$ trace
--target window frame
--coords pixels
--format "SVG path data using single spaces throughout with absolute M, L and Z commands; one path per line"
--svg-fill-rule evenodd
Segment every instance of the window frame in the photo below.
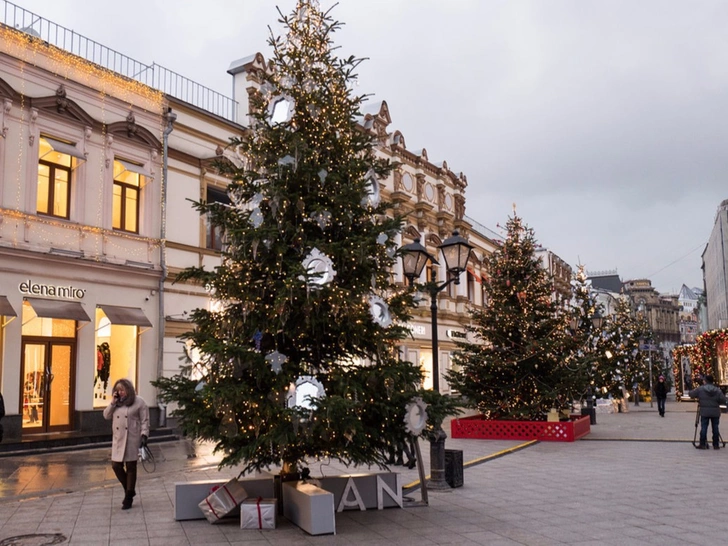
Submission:
M 225 244 L 225 234 L 221 226 L 212 226 L 209 217 L 205 217 L 205 248 L 213 251 L 222 252 Z M 227 194 L 227 189 L 215 186 L 207 185 L 205 195 L 207 203 L 215 202 L 229 205 L 231 202 Z M 210 196 L 219 198 L 213 201 Z
M 112 209 L 111 224 L 112 230 L 128 233 L 136 234 L 140 234 L 141 214 L 141 206 L 143 182 L 142 178 L 146 176 L 139 172 L 134 172 L 138 177 L 138 184 L 136 185 L 130 183 L 122 180 L 118 180 L 112 171 Z M 135 229 L 127 229 L 127 204 L 129 191 L 135 191 L 136 195 L 134 215 L 135 215 Z M 116 196 L 115 191 L 118 186 L 120 189 L 120 194 L 119 227 L 114 224 L 116 201 Z M 128 160 L 115 157 L 114 162 L 123 161 L 130 164 Z M 143 167 L 139 165 L 140 170 Z
M 120 224 L 118 227 L 114 225 L 114 211 L 112 210 L 112 230 L 137 234 L 139 233 L 140 215 L 141 185 L 138 186 L 113 179 L 113 191 L 117 186 L 121 188 L 119 218 Z M 135 221 L 136 225 L 136 229 L 126 229 L 127 205 L 127 192 L 130 190 L 136 191 Z M 115 196 L 115 193 L 112 193 L 112 201 Z M 112 202 L 112 209 L 116 205 Z
M 71 187 L 73 183 L 73 157 L 69 156 L 71 159 L 69 167 L 43 159 L 38 158 L 38 166 L 42 165 L 49 168 L 48 181 L 48 188 L 46 197 L 47 207 L 48 211 L 44 212 L 40 211 L 38 207 L 38 194 L 40 183 L 40 168 L 38 171 L 36 183 L 36 214 L 46 216 L 70 220 L 71 208 Z M 55 174 L 56 170 L 66 171 L 68 177 L 66 186 L 65 205 L 66 215 L 54 214 L 55 194 Z

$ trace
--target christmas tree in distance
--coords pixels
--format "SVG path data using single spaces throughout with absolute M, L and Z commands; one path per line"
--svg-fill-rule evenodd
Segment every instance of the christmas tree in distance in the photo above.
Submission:
M 507 235 L 502 245 L 487 257 L 488 280 L 486 285 L 487 305 L 472 311 L 472 330 L 477 340 L 473 343 L 462 343 L 454 358 L 457 367 L 449 373 L 450 383 L 488 419 L 543 420 L 550 409 L 568 407 L 571 402 L 565 378 L 567 371 L 563 364 L 563 357 L 569 352 L 568 315 L 552 296 L 552 284 L 536 253 L 536 243 L 533 231 L 514 212 L 506 224 Z
M 313 458 L 328 457 L 349 464 L 385 464 L 386 448 L 404 439 L 404 407 L 417 393 L 422 377 L 418 367 L 398 359 L 396 344 L 408 334 L 405 325 L 412 302 L 411 292 L 393 284 L 390 272 L 396 258 L 395 237 L 402 227 L 401 219 L 388 214 L 379 194 L 379 180 L 389 175 L 392 165 L 375 157 L 371 135 L 356 125 L 364 97 L 354 95 L 351 89 L 359 59 L 335 57 L 331 37 L 340 26 L 312 0 L 300 0 L 291 15 L 280 15 L 287 35 L 270 39 L 273 55 L 259 92 L 251 97 L 251 128 L 246 138 L 230 142 L 246 159 L 244 167 L 231 169 L 230 204 L 198 203 L 196 207 L 225 232 L 226 244 L 220 265 L 213 270 L 189 268 L 177 280 L 206 284 L 216 300 L 212 309 L 194 310 L 195 329 L 183 336 L 200 360 L 178 375 L 156 381 L 164 400 L 178 403 L 182 429 L 190 437 L 215 442 L 224 455 L 223 465 L 243 464 L 243 472 L 278 466 L 295 472 Z

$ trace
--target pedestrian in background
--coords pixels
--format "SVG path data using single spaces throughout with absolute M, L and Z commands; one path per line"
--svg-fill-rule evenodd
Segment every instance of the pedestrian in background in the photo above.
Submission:
M 123 511 L 131 508 L 136 491 L 138 451 L 141 445 L 146 445 L 149 432 L 149 412 L 148 407 L 142 398 L 136 395 L 133 384 L 128 379 L 119 379 L 113 386 L 113 400 L 104 410 L 103 415 L 106 420 L 112 420 L 112 450 L 111 454 L 112 468 L 117 478 L 124 488 L 125 495 L 122 505 Z
M 1 392 L 0 395 L 0 422 L 2 419 L 5 415 L 5 411 L 4 400 Z M 3 425 L 0 423 L 0 442 L 2 442 L 4 434 L 4 432 Z
M 664 375 L 660 375 L 657 383 L 655 386 L 655 394 L 657 401 L 658 410 L 661 417 L 665 417 L 665 405 L 668 391 Z
M 710 423 L 712 431 L 713 448 L 717 450 L 720 446 L 719 420 L 721 411 L 720 405 L 726 405 L 726 397 L 720 389 L 713 384 L 713 376 L 709 374 L 704 376 L 704 384 L 698 388 L 694 389 L 689 392 L 689 397 L 698 399 L 701 422 L 700 440 L 698 449 L 708 449 L 707 440 L 707 433 L 708 423 Z

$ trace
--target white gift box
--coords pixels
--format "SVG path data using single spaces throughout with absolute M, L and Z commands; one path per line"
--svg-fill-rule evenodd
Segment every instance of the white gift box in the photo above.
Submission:
M 199 503 L 199 507 L 209 522 L 216 523 L 225 517 L 234 513 L 238 507 L 248 495 L 240 482 L 234 478 L 210 493 L 203 501 Z
M 275 498 L 262 498 L 248 498 L 240 505 L 241 521 L 241 529 L 276 529 L 276 523 L 277 502 Z
M 334 494 L 311 484 L 300 482 L 283 482 L 282 489 L 284 516 L 302 529 L 312 535 L 335 534 Z

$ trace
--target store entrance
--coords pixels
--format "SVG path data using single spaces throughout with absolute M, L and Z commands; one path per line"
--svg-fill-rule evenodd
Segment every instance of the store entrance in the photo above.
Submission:
M 23 340 L 23 390 L 22 394 L 23 408 L 23 433 L 37 433 L 70 430 L 72 423 L 73 394 L 72 389 L 73 366 L 75 350 L 75 343 L 70 341 L 49 339 Z

